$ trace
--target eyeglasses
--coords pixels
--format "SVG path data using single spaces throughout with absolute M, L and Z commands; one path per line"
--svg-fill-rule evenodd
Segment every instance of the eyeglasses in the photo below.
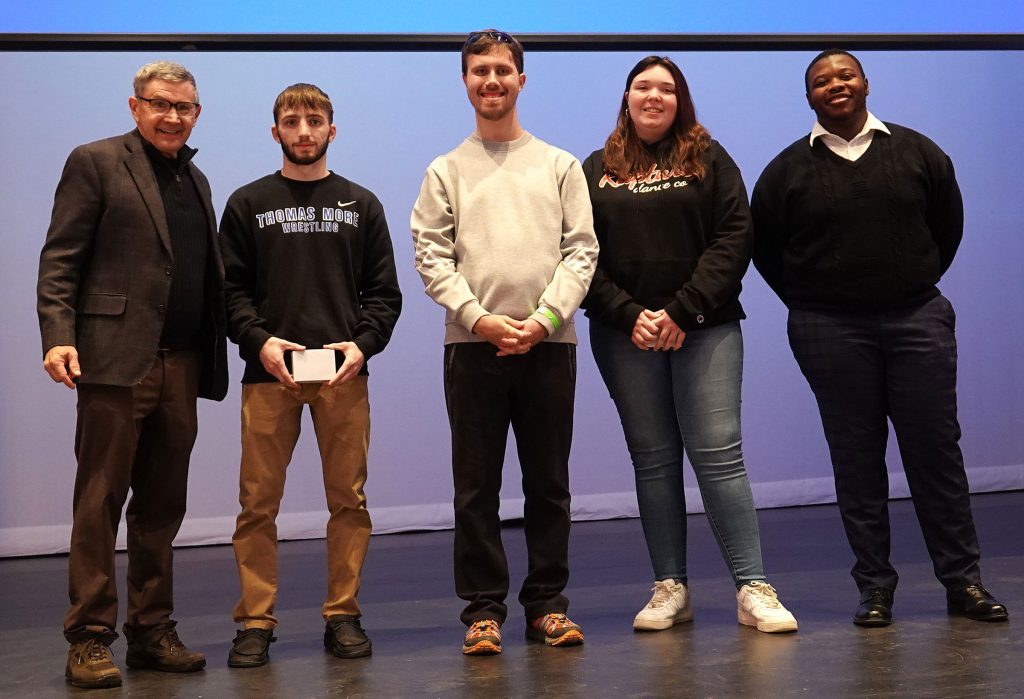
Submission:
M 469 34 L 465 43 L 466 46 L 472 45 L 484 38 L 488 38 L 501 43 L 514 44 L 515 40 L 512 36 L 504 32 L 495 30 L 488 30 L 484 31 L 473 32 Z
M 135 96 L 140 100 L 146 102 L 149 108 L 158 115 L 162 115 L 167 113 L 173 108 L 180 118 L 191 118 L 196 115 L 200 107 L 198 103 L 185 101 L 172 103 L 167 100 L 158 98 L 151 99 L 139 96 Z

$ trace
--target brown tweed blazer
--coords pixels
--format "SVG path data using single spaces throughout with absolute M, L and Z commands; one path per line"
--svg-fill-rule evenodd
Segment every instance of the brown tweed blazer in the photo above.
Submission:
M 83 383 L 129 386 L 139 382 L 153 365 L 158 350 L 173 273 L 171 245 L 162 198 L 138 130 L 80 146 L 70 154 L 57 187 L 49 230 L 41 253 L 37 292 L 37 307 L 44 353 L 56 345 L 71 345 L 78 350 Z M 222 262 L 217 241 L 216 222 L 208 180 L 192 163 L 187 166 L 200 194 L 209 223 L 210 251 L 202 348 L 203 368 L 199 396 L 219 400 L 227 393 L 227 374 Z

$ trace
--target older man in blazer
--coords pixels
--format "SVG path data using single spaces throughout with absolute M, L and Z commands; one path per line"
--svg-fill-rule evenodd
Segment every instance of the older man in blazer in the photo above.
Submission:
M 197 428 L 196 397 L 223 399 L 227 386 L 221 262 L 208 180 L 190 160 L 196 151 L 185 145 L 200 112 L 194 77 L 182 66 L 166 61 L 146 65 L 136 74 L 129 108 L 138 128 L 127 134 L 80 146 L 70 154 L 57 188 L 51 221 L 40 259 L 38 305 L 45 369 L 52 379 L 78 391 L 75 449 L 77 460 L 69 566 L 70 608 L 63 623 L 69 649 L 66 677 L 75 687 L 120 686 L 122 677 L 108 646 L 116 637 L 117 595 L 114 564 L 115 539 L 123 505 L 131 489 L 126 515 L 129 560 L 126 634 L 128 667 L 177 672 L 200 670 L 205 666 L 204 654 L 189 650 L 178 637 L 172 617 L 172 543 L 185 513 L 187 473 Z

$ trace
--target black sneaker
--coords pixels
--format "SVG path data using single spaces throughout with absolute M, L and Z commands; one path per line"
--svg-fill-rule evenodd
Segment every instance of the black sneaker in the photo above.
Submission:
M 362 628 L 358 617 L 351 615 L 333 615 L 327 621 L 324 636 L 324 647 L 338 658 L 356 658 L 370 656 L 372 644 Z
M 271 643 L 277 640 L 271 629 L 255 628 L 248 628 L 236 632 L 236 636 L 233 642 L 233 646 L 229 654 L 227 663 L 229 667 L 242 668 L 261 667 L 269 662 L 269 647 Z

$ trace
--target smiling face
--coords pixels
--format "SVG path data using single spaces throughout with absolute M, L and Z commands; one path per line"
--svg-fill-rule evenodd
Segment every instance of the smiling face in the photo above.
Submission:
M 807 97 L 809 105 L 816 114 L 819 122 L 826 129 L 849 140 L 861 130 L 867 118 L 866 98 L 869 93 L 868 81 L 853 57 L 843 54 L 835 54 L 826 56 L 812 65 L 807 75 Z
M 489 121 L 500 121 L 513 114 L 518 96 L 525 84 L 526 76 L 518 72 L 511 53 L 505 45 L 498 45 L 486 53 L 477 55 L 473 54 L 466 57 L 467 69 L 463 79 L 466 86 L 468 97 L 478 116 Z
M 310 165 L 319 161 L 325 154 L 330 143 L 336 137 L 336 127 L 330 123 L 328 115 L 324 111 L 303 106 L 285 107 L 280 113 L 272 130 L 273 137 L 281 145 L 284 155 L 288 161 L 296 165 Z
M 174 158 L 187 141 L 199 115 L 200 107 L 192 117 L 180 117 L 173 107 L 164 114 L 157 114 L 148 103 L 134 96 L 129 98 L 129 107 L 142 137 L 168 158 Z M 172 103 L 183 102 L 196 102 L 197 98 L 195 87 L 188 81 L 175 82 L 159 79 L 152 79 L 145 84 L 139 96 L 149 99 L 161 99 Z
M 630 117 L 639 138 L 646 143 L 654 143 L 662 139 L 672 126 L 678 108 L 677 87 L 670 71 L 664 65 L 653 65 L 635 76 L 625 96 Z

